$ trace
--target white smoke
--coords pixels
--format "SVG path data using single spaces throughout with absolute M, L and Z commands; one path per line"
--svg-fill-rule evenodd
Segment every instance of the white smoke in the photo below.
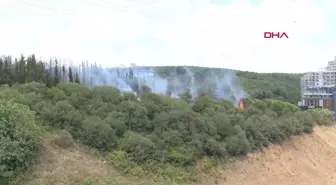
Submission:
M 169 95 L 174 98 L 178 98 L 187 93 L 194 99 L 200 96 L 201 93 L 212 95 L 215 99 L 224 99 L 229 101 L 236 105 L 238 104 L 241 99 L 245 97 L 245 92 L 240 84 L 235 72 L 227 70 L 220 74 L 216 74 L 213 72 L 206 72 L 201 79 L 195 75 L 191 68 L 187 67 L 183 67 L 184 73 L 178 74 L 174 70 L 168 77 L 164 78 L 157 75 L 154 69 L 149 67 L 116 68 L 115 68 L 103 68 L 95 66 L 90 68 L 78 70 L 81 82 L 91 87 L 100 86 L 112 86 L 117 88 L 122 92 L 133 92 L 136 85 L 139 92 L 144 85 L 150 88 L 151 92 L 162 95 Z

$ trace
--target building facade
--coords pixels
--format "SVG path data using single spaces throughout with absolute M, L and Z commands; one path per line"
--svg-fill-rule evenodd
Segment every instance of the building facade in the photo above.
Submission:
M 317 71 L 309 72 L 305 74 L 301 77 L 301 92 L 302 100 L 297 104 L 300 106 L 307 106 L 310 108 L 317 108 L 315 107 L 326 108 L 332 110 L 336 110 L 336 56 L 333 61 L 329 61 L 327 66 Z

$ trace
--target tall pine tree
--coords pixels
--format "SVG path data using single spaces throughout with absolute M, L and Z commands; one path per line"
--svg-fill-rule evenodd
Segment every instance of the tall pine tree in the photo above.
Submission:
M 69 82 L 73 83 L 74 82 L 74 78 L 72 70 L 71 66 L 70 68 L 69 66 L 68 73 Z
M 75 76 L 75 83 L 80 83 L 80 81 L 78 73 L 76 71 Z
M 58 66 L 58 62 L 56 58 L 55 60 L 54 75 L 54 85 L 56 86 L 60 81 L 60 76 Z

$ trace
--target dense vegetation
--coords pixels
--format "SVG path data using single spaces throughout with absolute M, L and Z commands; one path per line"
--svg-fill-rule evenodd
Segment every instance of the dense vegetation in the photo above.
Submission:
M 94 80 L 88 74 L 93 72 L 96 80 L 104 81 L 107 79 L 101 79 L 101 73 L 106 73 L 106 70 L 102 70 L 100 65 L 94 64 L 83 63 L 78 66 L 66 65 L 55 59 L 51 59 L 49 63 L 36 60 L 35 54 L 25 58 L 24 56 L 18 59 L 13 59 L 10 57 L 0 58 L 0 84 L 6 84 L 11 85 L 15 83 L 39 82 L 47 84 L 48 88 L 56 85 L 60 82 L 73 82 L 85 84 L 91 87 Z M 239 81 L 242 85 L 248 96 L 253 99 L 276 99 L 296 104 L 300 99 L 300 74 L 260 73 L 237 71 L 233 78 L 237 76 Z M 214 83 L 216 78 L 223 76 L 228 69 L 193 67 L 178 66 L 176 67 L 152 67 L 159 76 L 163 77 L 169 81 L 167 92 L 170 92 L 177 88 L 188 86 L 184 83 L 190 83 L 190 81 L 185 82 L 191 74 L 194 78 L 194 86 L 197 87 L 197 95 L 204 94 L 212 95 L 216 88 Z M 132 69 L 130 69 L 124 80 L 132 85 L 132 91 L 139 92 L 135 84 L 131 83 L 135 80 Z M 180 79 L 179 83 L 184 82 L 177 87 L 173 80 Z M 190 72 L 189 76 L 185 74 Z M 106 85 L 106 82 L 101 83 Z
M 236 75 L 242 86 L 247 93 L 250 98 L 255 99 L 276 99 L 288 102 L 295 104 L 300 100 L 301 95 L 300 82 L 300 78 L 301 74 L 274 73 L 259 73 L 243 71 L 235 71 Z M 202 91 L 206 91 L 205 93 L 211 94 L 209 86 L 211 86 L 214 78 L 223 75 L 228 69 L 213 68 L 195 67 L 188 67 L 194 76 L 195 80 L 196 86 L 202 87 Z M 181 66 L 176 67 L 156 67 L 156 71 L 162 76 L 168 78 L 170 77 L 174 78 L 185 75 L 185 67 Z
M 196 180 L 199 170 L 205 170 L 213 166 L 219 161 L 224 161 L 237 156 L 244 156 L 250 152 L 262 150 L 271 143 L 280 143 L 294 135 L 304 133 L 311 133 L 315 124 L 326 125 L 332 122 L 331 114 L 326 110 L 302 111 L 297 107 L 289 103 L 278 100 L 266 99 L 260 100 L 250 99 L 246 101 L 244 110 L 240 110 L 227 101 L 216 101 L 208 96 L 202 96 L 190 103 L 188 99 L 176 99 L 147 92 L 143 94 L 140 101 L 131 93 L 120 93 L 118 89 L 111 87 L 101 87 L 89 88 L 78 83 L 55 83 L 51 86 L 39 79 L 39 75 L 29 70 L 23 70 L 24 77 L 19 76 L 21 70 L 9 79 L 1 77 L 0 81 L 10 85 L 3 85 L 0 89 L 0 176 L 1 184 L 10 184 L 17 174 L 31 165 L 39 153 L 41 141 L 40 136 L 41 128 L 61 130 L 65 138 L 72 137 L 83 144 L 96 149 L 105 154 L 109 162 L 126 173 L 140 177 L 149 177 L 155 180 L 166 181 L 166 184 L 177 183 L 186 183 Z M 195 166 L 200 160 L 204 159 L 200 169 Z M 24 60 L 25 68 L 29 69 L 28 61 Z

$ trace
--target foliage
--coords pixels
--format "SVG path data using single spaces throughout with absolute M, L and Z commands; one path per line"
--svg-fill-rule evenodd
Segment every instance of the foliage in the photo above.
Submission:
M 27 84 L 3 87 L 0 92 L 7 92 L 12 91 L 18 93 L 20 102 L 26 102 L 30 109 L 36 112 L 37 118 L 43 120 L 44 125 L 59 129 L 65 129 L 76 139 L 85 144 L 108 153 L 110 162 L 131 175 L 147 175 L 157 178 L 171 179 L 175 181 L 190 181 L 195 180 L 195 166 L 198 160 L 205 157 L 225 159 L 236 156 L 243 156 L 252 151 L 262 150 L 271 143 L 280 143 L 292 136 L 305 132 L 310 133 L 316 123 L 322 125 L 332 122 L 331 114 L 326 110 L 302 111 L 297 107 L 289 103 L 271 99 L 257 100 L 248 100 L 245 105 L 245 109 L 241 111 L 230 103 L 226 101 L 216 101 L 207 96 L 200 97 L 191 104 L 184 101 L 146 92 L 140 102 L 129 94 L 125 96 L 112 87 L 97 87 L 91 89 L 77 83 L 61 83 L 55 87 L 48 89 L 35 83 L 27 83 Z
M 34 119 L 34 113 L 30 111 L 27 106 L 9 101 L 4 100 L 0 99 L 0 165 L 0 180 L 1 184 L 7 184 L 10 179 L 15 175 L 15 172 L 28 168 L 34 161 L 37 155 L 41 145 L 40 140 L 40 133 Z
M 312 109 L 308 111 L 311 112 L 312 117 L 315 122 L 319 125 L 328 125 L 333 124 L 333 117 L 328 110 L 322 109 Z
M 0 72 L 0 83 L 9 84 L 0 87 L 0 98 L 12 101 L 0 101 L 0 113 L 2 132 L 1 141 L 9 145 L 0 144 L 4 152 L 13 151 L 12 157 L 7 166 L 14 160 L 16 165 L 24 167 L 30 164 L 38 147 L 39 140 L 34 118 L 45 126 L 55 129 L 62 129 L 63 134 L 59 141 L 71 142 L 71 136 L 82 143 L 106 153 L 110 163 L 132 175 L 141 176 L 150 176 L 158 180 L 167 180 L 173 182 L 190 182 L 196 179 L 196 163 L 204 158 L 212 160 L 206 162 L 205 166 L 213 166 L 214 159 L 227 159 L 246 155 L 250 152 L 262 150 L 272 143 L 281 143 L 292 136 L 306 132 L 311 133 L 315 124 L 325 125 L 333 122 L 331 113 L 326 110 L 301 111 L 298 107 L 292 104 L 296 101 L 299 94 L 299 75 L 283 74 L 260 74 L 245 72 L 237 73 L 251 97 L 245 101 L 244 110 L 240 110 L 229 102 L 224 100 L 214 100 L 209 93 L 190 101 L 190 95 L 185 94 L 183 99 L 177 99 L 152 93 L 148 87 L 141 87 L 141 101 L 131 93 L 121 93 L 118 89 L 111 87 L 89 87 L 79 84 L 74 69 L 73 80 L 78 83 L 64 83 L 60 80 L 53 80 L 49 73 L 45 75 L 31 75 L 33 70 L 40 70 L 44 73 L 35 58 L 22 59 L 22 66 L 18 63 L 18 68 L 26 68 L 24 73 L 11 73 L 7 71 L 9 60 L 0 62 L 4 73 Z M 200 86 L 205 85 L 204 74 L 220 72 L 220 69 L 201 68 L 191 68 Z M 176 70 L 175 74 L 186 73 L 180 68 L 158 68 L 158 74 L 169 76 L 171 70 Z M 63 78 L 62 70 L 52 70 L 58 78 Z M 35 68 L 23 65 L 25 61 L 31 63 Z M 26 108 L 36 112 L 36 116 Z M 6 153 L 0 155 L 7 157 Z M 7 171 L 13 170 L 6 167 Z M 7 139 L 14 135 L 13 139 Z
M 87 75 L 87 71 L 103 70 L 96 65 L 90 65 L 83 62 L 79 68 L 75 66 L 65 67 L 68 66 L 55 59 L 50 59 L 50 63 L 37 60 L 34 54 L 27 57 L 22 56 L 18 59 L 12 59 L 11 56 L 0 58 L 0 84 L 5 84 L 12 85 L 16 83 L 39 82 L 46 84 L 48 88 L 56 86 L 61 82 L 72 82 L 85 84 L 89 86 L 93 86 L 92 82 Z M 243 71 L 234 71 L 243 88 L 251 99 L 276 99 L 289 102 L 295 104 L 300 100 L 300 78 L 301 74 L 271 73 L 258 73 Z M 195 87 L 196 94 L 200 95 L 203 94 L 214 95 L 216 90 L 216 79 L 221 78 L 225 75 L 228 69 L 180 66 L 169 66 L 165 67 L 152 67 L 156 75 L 163 77 L 168 80 L 167 93 L 172 92 L 177 89 L 181 89 L 188 90 L 187 84 L 182 87 L 174 87 L 174 80 L 178 79 L 181 83 L 186 84 L 190 83 L 190 75 L 193 75 L 193 82 Z M 141 95 L 151 91 L 146 85 L 139 85 L 132 69 L 129 69 L 125 79 L 130 85 L 134 91 Z M 184 101 L 189 101 L 190 94 L 186 93 L 178 94 L 186 100 Z M 103 71 L 108 71 L 111 69 L 107 69 Z M 108 83 L 103 80 L 104 84 Z M 120 75 L 118 70 L 117 74 Z
M 300 78 L 301 74 L 272 73 L 259 73 L 243 71 L 235 71 L 242 86 L 249 96 L 254 99 L 276 99 L 289 102 L 295 104 L 299 101 L 301 96 L 300 91 Z M 228 69 L 213 68 L 195 67 L 187 67 L 195 77 L 195 86 L 202 87 L 201 91 L 209 94 L 213 93 L 213 84 L 208 82 L 210 82 L 217 77 L 219 77 L 224 74 Z M 161 76 L 169 79 L 169 77 L 180 78 L 185 78 L 186 71 L 185 66 L 170 66 L 166 67 L 156 67 L 157 74 Z M 208 78 L 214 78 L 211 80 Z
M 115 132 L 108 124 L 104 123 L 104 121 L 98 117 L 89 117 L 83 121 L 81 126 L 77 132 L 79 132 L 78 137 L 79 135 L 79 137 L 83 143 L 96 148 L 104 150 L 112 149 L 116 144 L 117 137 L 116 136 Z
M 63 148 L 68 148 L 74 146 L 75 143 L 73 139 L 71 134 L 68 131 L 64 130 L 60 130 L 57 135 L 55 139 L 54 137 L 53 143 Z

